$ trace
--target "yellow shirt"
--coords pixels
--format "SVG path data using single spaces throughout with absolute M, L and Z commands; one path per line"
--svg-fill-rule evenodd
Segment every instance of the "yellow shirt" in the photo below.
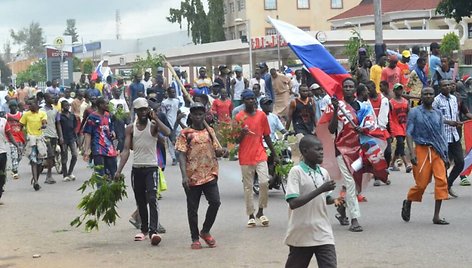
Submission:
M 39 111 L 36 113 L 30 112 L 32 111 L 28 111 L 23 113 L 23 115 L 20 120 L 21 124 L 26 126 L 27 135 L 40 136 L 42 135 L 42 122 L 43 120 L 47 120 L 47 116 L 45 112 L 43 111 Z
M 375 84 L 377 93 L 380 93 L 380 88 L 381 76 L 383 68 L 380 66 L 376 64 L 377 65 L 372 66 L 370 70 L 370 80 L 372 80 Z
M 103 93 L 103 89 L 104 85 L 101 81 L 100 83 L 96 83 L 95 86 L 95 88 L 99 90 L 102 95 Z

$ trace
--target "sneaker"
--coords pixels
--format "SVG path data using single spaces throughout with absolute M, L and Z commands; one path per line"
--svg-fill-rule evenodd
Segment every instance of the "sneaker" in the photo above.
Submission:
M 449 195 L 453 198 L 458 198 L 459 197 L 452 188 L 450 188 L 448 189 Z
M 151 242 L 151 245 L 156 246 L 160 243 L 162 239 L 161 236 L 160 236 L 157 234 L 152 234 L 150 238 Z
M 69 177 L 72 181 L 75 181 L 76 180 L 76 176 L 72 174 L 70 174 Z
M 396 166 L 392 166 L 388 168 L 390 169 L 388 170 L 393 171 L 400 171 L 400 169 Z
M 33 187 L 35 191 L 39 191 L 41 188 L 39 184 L 37 183 L 36 182 L 33 186 Z
M 16 173 L 13 174 L 13 179 L 16 179 L 14 180 L 19 179 L 19 175 Z
M 67 176 L 63 178 L 63 182 L 67 182 L 71 181 L 71 178 L 68 176 Z
M 373 186 L 380 186 L 380 181 L 379 180 L 375 180 L 373 184 Z
M 460 184 L 460 186 L 471 186 L 471 182 L 466 178 L 462 178 L 464 179 L 461 179 Z

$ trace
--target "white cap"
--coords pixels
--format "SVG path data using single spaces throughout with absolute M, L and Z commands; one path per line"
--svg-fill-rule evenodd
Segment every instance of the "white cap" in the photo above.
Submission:
M 320 88 L 320 87 L 317 83 L 313 83 L 310 87 L 310 90 L 312 90 Z
M 136 98 L 133 102 L 133 108 L 136 109 L 145 108 L 149 107 L 148 101 L 144 98 L 140 97 L 138 98 Z

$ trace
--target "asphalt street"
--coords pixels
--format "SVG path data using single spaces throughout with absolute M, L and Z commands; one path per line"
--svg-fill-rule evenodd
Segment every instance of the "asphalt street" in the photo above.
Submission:
M 62 182 L 62 176 L 54 173 L 54 177 L 58 182 L 52 185 L 41 183 L 42 189 L 36 193 L 30 184 L 29 166 L 23 158 L 20 167 L 20 180 L 12 180 L 9 175 L 0 207 L 0 267 L 171 267 L 284 267 L 289 248 L 283 244 L 287 221 L 287 207 L 282 191 L 270 191 L 269 208 L 265 211 L 270 220 L 270 227 L 246 228 L 246 220 L 243 191 L 238 162 L 220 161 L 220 176 L 219 183 L 222 204 L 212 234 L 217 241 L 217 247 L 212 249 L 190 250 L 190 235 L 187 222 L 185 195 L 181 186 L 180 172 L 177 166 L 170 166 L 165 172 L 168 188 L 159 202 L 160 210 L 160 221 L 167 231 L 158 247 L 152 247 L 148 239 L 142 242 L 134 242 L 133 237 L 138 231 L 127 221 L 135 207 L 134 196 L 129 186 L 128 198 L 121 202 L 118 209 L 120 216 L 115 226 L 100 225 L 100 231 L 85 232 L 83 228 L 74 228 L 69 225 L 70 221 L 81 213 L 76 207 L 81 197 L 77 189 L 92 173 L 80 158 L 75 173 L 78 179 L 72 182 Z M 364 192 L 369 201 L 361 204 L 360 224 L 365 228 L 363 233 L 350 233 L 347 227 L 340 226 L 335 218 L 335 208 L 330 206 L 329 211 L 334 231 L 339 267 L 471 267 L 472 236 L 470 231 L 472 195 L 472 187 L 455 187 L 460 198 L 443 202 L 442 214 L 451 224 L 447 226 L 432 225 L 434 198 L 432 185 L 425 192 L 423 203 L 413 203 L 411 221 L 407 223 L 403 222 L 400 216 L 402 201 L 413 182 L 412 174 L 405 174 L 403 167 L 401 172 L 392 172 L 390 186 L 373 187 L 371 182 Z M 202 222 L 207 205 L 203 197 L 200 208 L 200 222 Z M 131 164 L 127 164 L 125 171 L 128 186 Z M 314 259 L 310 267 L 317 267 Z M 45 178 L 44 173 L 39 180 L 43 182 Z M 338 181 L 337 190 L 342 185 Z

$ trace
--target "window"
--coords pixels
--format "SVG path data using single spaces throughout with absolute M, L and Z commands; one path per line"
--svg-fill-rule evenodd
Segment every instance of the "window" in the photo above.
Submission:
M 276 35 L 277 33 L 276 29 L 274 28 L 266 28 L 265 30 L 265 34 L 266 36 L 271 35 Z
M 237 3 L 238 12 L 239 11 L 244 10 L 245 8 L 245 0 L 238 0 Z
M 265 10 L 276 10 L 277 8 L 277 0 L 264 0 L 264 6 Z
M 471 39 L 472 39 L 472 23 L 468 23 L 468 38 Z
M 310 7 L 310 0 L 297 0 L 297 8 L 300 9 L 309 9 Z
M 343 8 L 343 4 L 342 0 L 331 0 L 331 8 L 334 9 L 341 9 Z
M 467 54 L 469 55 L 464 55 L 464 64 L 467 65 L 472 65 L 472 54 Z
M 235 9 L 234 4 L 234 2 L 230 2 L 229 5 L 229 11 L 230 13 L 234 13 Z
M 307 27 L 303 27 L 302 26 L 298 27 L 298 28 L 304 31 L 309 32 L 310 31 L 310 27 L 309 26 Z

